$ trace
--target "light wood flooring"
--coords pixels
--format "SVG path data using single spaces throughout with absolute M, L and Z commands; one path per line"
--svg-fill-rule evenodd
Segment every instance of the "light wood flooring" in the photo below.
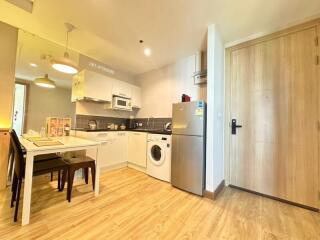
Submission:
M 21 228 L 21 210 L 18 223 L 13 223 L 13 209 L 9 208 L 10 196 L 10 190 L 0 192 L 0 239 L 24 239 L 128 239 L 199 239 L 203 240 L 210 239 L 218 240 L 223 239 L 255 239 L 282 239 L 320 239 L 320 214 L 231 188 L 225 188 L 216 201 L 198 197 L 173 188 L 170 184 L 155 179 L 132 169 L 125 168 L 101 174 L 101 195 L 94 199 L 91 184 L 86 185 L 80 180 L 74 188 L 72 202 L 68 203 L 65 199 L 65 192 L 60 193 L 55 190 L 56 181 L 50 182 L 44 177 L 35 178 L 33 187 L 30 225 Z

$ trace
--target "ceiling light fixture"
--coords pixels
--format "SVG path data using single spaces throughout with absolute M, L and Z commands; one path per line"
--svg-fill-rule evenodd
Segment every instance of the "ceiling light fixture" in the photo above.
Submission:
M 144 49 L 144 53 L 146 56 L 150 56 L 151 54 L 151 49 L 150 48 L 146 48 Z
M 34 63 L 33 63 L 28 64 L 32 67 L 34 67 L 34 68 L 38 67 L 38 65 Z
M 49 88 L 55 88 L 56 86 L 54 82 L 55 81 L 50 80 L 48 76 L 48 74 L 44 74 L 46 75 L 43 77 L 37 78 L 34 80 L 34 84 L 35 84 L 40 87 Z
M 70 59 L 68 52 L 69 34 L 69 33 L 73 31 L 75 27 L 71 24 L 69 23 L 65 23 L 66 28 L 67 28 L 66 47 L 66 49 L 64 53 L 64 56 L 60 58 L 54 59 L 51 60 L 51 66 L 56 70 L 64 73 L 71 74 L 75 74 L 79 72 L 79 70 L 78 66 L 75 62 Z

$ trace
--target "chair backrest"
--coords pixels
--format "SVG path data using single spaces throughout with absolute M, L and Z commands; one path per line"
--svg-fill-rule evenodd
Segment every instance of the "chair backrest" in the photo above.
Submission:
M 18 178 L 22 178 L 24 176 L 25 168 L 24 155 L 21 146 L 20 142 L 16 133 L 15 130 L 12 129 L 10 132 L 11 140 L 10 140 L 13 153 L 14 161 L 14 170 L 17 175 Z

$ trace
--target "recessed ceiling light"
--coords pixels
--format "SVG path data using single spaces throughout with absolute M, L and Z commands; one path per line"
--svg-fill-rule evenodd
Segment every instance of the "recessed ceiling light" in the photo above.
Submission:
M 38 65 L 34 63 L 33 63 L 28 64 L 32 67 L 38 67 Z
M 150 48 L 146 48 L 144 49 L 144 53 L 146 56 L 150 56 L 151 54 L 151 49 Z

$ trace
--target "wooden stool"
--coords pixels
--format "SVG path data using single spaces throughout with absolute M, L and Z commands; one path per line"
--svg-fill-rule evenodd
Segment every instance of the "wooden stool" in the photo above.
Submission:
M 75 172 L 76 171 L 80 169 L 84 169 L 85 177 L 85 181 L 87 185 L 88 183 L 88 168 L 92 169 L 91 170 L 93 189 L 94 191 L 95 185 L 95 160 L 87 156 L 78 156 L 80 157 L 68 158 L 63 160 L 68 164 L 68 168 L 67 172 L 63 171 L 62 178 L 62 182 L 61 191 L 62 189 L 63 191 L 66 179 L 67 175 L 68 176 L 67 195 L 67 199 L 70 203 L 71 201 L 72 190 L 74 178 Z

